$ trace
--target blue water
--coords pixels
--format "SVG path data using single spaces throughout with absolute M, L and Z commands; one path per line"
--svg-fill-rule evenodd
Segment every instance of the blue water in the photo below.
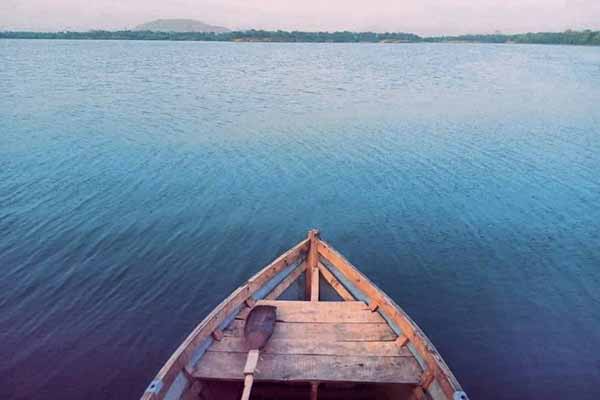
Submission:
M 600 398 L 600 174 L 600 49 L 583 47 L 492 45 L 255 44 L 81 41 L 0 41 L 0 399 L 80 399 L 137 398 L 169 355 L 210 310 L 254 272 L 301 239 L 312 226 L 376 282 L 410 314 L 427 333 L 473 399 Z

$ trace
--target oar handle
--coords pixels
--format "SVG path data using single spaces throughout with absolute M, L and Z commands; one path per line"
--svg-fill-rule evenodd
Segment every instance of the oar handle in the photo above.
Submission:
M 249 400 L 252 388 L 254 377 L 253 375 L 249 374 L 245 376 L 244 383 L 244 387 L 242 395 L 241 400 Z
M 247 357 L 246 363 L 244 369 L 244 387 L 242 395 L 241 400 L 249 400 L 254 379 L 254 374 L 258 360 L 259 356 L 259 350 L 250 350 Z

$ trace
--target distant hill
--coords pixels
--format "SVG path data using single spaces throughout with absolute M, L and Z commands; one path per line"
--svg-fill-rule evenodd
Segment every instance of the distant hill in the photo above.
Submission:
M 133 30 L 140 31 L 171 32 L 213 32 L 217 33 L 228 32 L 231 31 L 225 27 L 209 25 L 202 22 L 190 19 L 160 19 L 149 22 L 136 26 Z

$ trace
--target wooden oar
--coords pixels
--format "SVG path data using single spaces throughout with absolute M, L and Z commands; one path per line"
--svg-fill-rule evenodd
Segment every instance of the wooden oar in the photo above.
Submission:
M 241 399 L 246 400 L 250 398 L 251 391 L 254 379 L 254 375 L 258 360 L 260 351 L 265 345 L 273 333 L 276 317 L 276 306 L 258 305 L 253 308 L 247 317 L 244 330 L 244 337 L 249 350 L 244 370 L 244 387 Z

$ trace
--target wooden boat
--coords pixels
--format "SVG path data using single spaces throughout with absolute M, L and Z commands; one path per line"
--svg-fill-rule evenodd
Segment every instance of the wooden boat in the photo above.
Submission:
M 143 394 L 143 400 L 174 399 L 239 399 L 243 386 L 243 374 L 247 351 L 243 338 L 244 323 L 250 309 L 257 304 L 275 305 L 277 316 L 272 336 L 260 354 L 252 395 L 252 399 L 440 399 L 467 400 L 467 395 L 430 341 L 405 312 L 339 253 L 320 238 L 317 231 L 311 230 L 306 239 L 273 261 L 236 290 L 200 323 L 172 355 Z

